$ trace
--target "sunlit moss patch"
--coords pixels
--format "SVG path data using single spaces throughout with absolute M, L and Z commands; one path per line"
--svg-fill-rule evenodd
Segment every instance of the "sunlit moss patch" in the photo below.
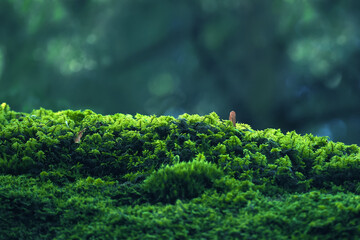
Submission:
M 0 228 L 0 236 L 10 239 L 26 238 L 63 239 L 94 237 L 98 239 L 121 238 L 145 238 L 149 236 L 171 239 L 194 238 L 267 238 L 287 239 L 291 236 L 298 238 L 322 237 L 326 238 L 360 236 L 359 223 L 360 206 L 358 202 L 360 190 L 360 154 L 358 146 L 345 144 L 309 134 L 302 136 L 293 131 L 285 134 L 278 129 L 252 130 L 249 125 L 222 120 L 214 113 L 204 116 L 184 114 L 178 117 L 118 114 L 102 116 L 90 110 L 78 111 L 67 110 L 58 112 L 42 109 L 26 113 L 13 112 L 7 104 L 3 103 L 0 108 L 0 212 L 0 222 L 5 228 Z

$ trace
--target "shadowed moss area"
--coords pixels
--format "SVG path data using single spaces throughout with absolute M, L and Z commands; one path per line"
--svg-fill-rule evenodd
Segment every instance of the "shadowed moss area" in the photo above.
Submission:
M 184 114 L 178 117 L 115 114 L 103 116 L 89 110 L 53 112 L 45 109 L 39 109 L 29 113 L 20 113 L 11 110 L 4 102 L 0 108 L 0 221 L 0 239 L 231 239 L 260 239 L 319 238 L 326 239 L 360 237 L 360 164 L 359 146 L 333 142 L 325 137 L 317 137 L 310 134 L 301 136 L 294 132 L 283 133 L 276 129 L 254 130 L 245 124 L 236 124 L 235 128 L 229 120 L 222 120 L 214 113 L 204 116 Z

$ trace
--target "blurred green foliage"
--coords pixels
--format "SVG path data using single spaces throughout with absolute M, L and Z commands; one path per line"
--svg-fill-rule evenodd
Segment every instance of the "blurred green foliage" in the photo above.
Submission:
M 0 102 L 6 102 L 19 111 L 29 112 L 41 106 L 55 110 L 89 108 L 104 114 L 120 113 L 165 114 L 177 116 L 185 112 L 203 114 L 215 111 L 224 119 L 232 109 L 238 113 L 238 121 L 248 123 L 258 129 L 271 127 L 330 136 L 334 140 L 349 143 L 360 143 L 360 119 L 359 44 L 360 4 L 358 0 L 340 1 L 330 4 L 324 0 L 307 1 L 289 0 L 262 1 L 258 0 L 199 0 L 195 1 L 94 0 L 79 1 L 15 0 L 2 0 L 0 6 Z

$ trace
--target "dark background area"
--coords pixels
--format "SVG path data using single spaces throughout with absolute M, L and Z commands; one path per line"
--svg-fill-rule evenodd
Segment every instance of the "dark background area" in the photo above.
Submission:
M 134 113 L 178 116 L 183 113 L 203 115 L 213 111 L 226 120 L 230 111 L 235 109 L 238 122 L 249 123 L 254 129 L 281 128 L 284 132 L 294 130 L 299 133 L 329 136 L 331 140 L 360 144 L 360 40 L 359 36 L 360 16 L 360 1 L 354 0 L 329 2 L 324 0 L 305 1 L 295 0 L 276 0 L 272 1 L 254 0 L 95 0 L 82 1 L 68 0 L 1 0 L 0 5 L 0 102 L 7 102 L 13 110 L 28 112 L 35 108 L 43 107 L 55 111 L 65 109 L 90 109 L 101 114 Z

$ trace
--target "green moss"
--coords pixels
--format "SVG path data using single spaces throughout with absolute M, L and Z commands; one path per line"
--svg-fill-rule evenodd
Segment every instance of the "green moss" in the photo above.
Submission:
M 184 114 L 179 117 L 114 114 L 103 116 L 89 110 L 53 112 L 45 109 L 38 109 L 28 114 L 13 111 L 4 102 L 0 108 L 0 203 L 0 231 L 4 239 L 83 239 L 90 238 L 103 239 L 122 238 L 145 239 L 181 239 L 185 238 L 226 239 L 242 238 L 247 239 L 257 239 L 322 238 L 326 239 L 360 237 L 359 219 L 360 169 L 360 154 L 358 146 L 329 141 L 327 137 L 319 137 L 308 134 L 302 136 L 293 131 L 284 134 L 279 129 L 252 130 L 248 124 L 237 124 L 235 128 L 229 120 L 222 120 L 214 113 L 204 116 Z M 79 142 L 74 141 L 81 130 L 83 134 Z
M 160 169 L 153 173 L 144 181 L 143 188 L 150 196 L 152 202 L 174 203 L 177 199 L 191 199 L 200 196 L 205 190 L 213 187 L 215 180 L 221 177 L 223 173 L 216 165 L 205 161 L 205 158 L 203 154 L 199 154 L 193 161 L 177 163 L 171 166 L 168 165 Z

